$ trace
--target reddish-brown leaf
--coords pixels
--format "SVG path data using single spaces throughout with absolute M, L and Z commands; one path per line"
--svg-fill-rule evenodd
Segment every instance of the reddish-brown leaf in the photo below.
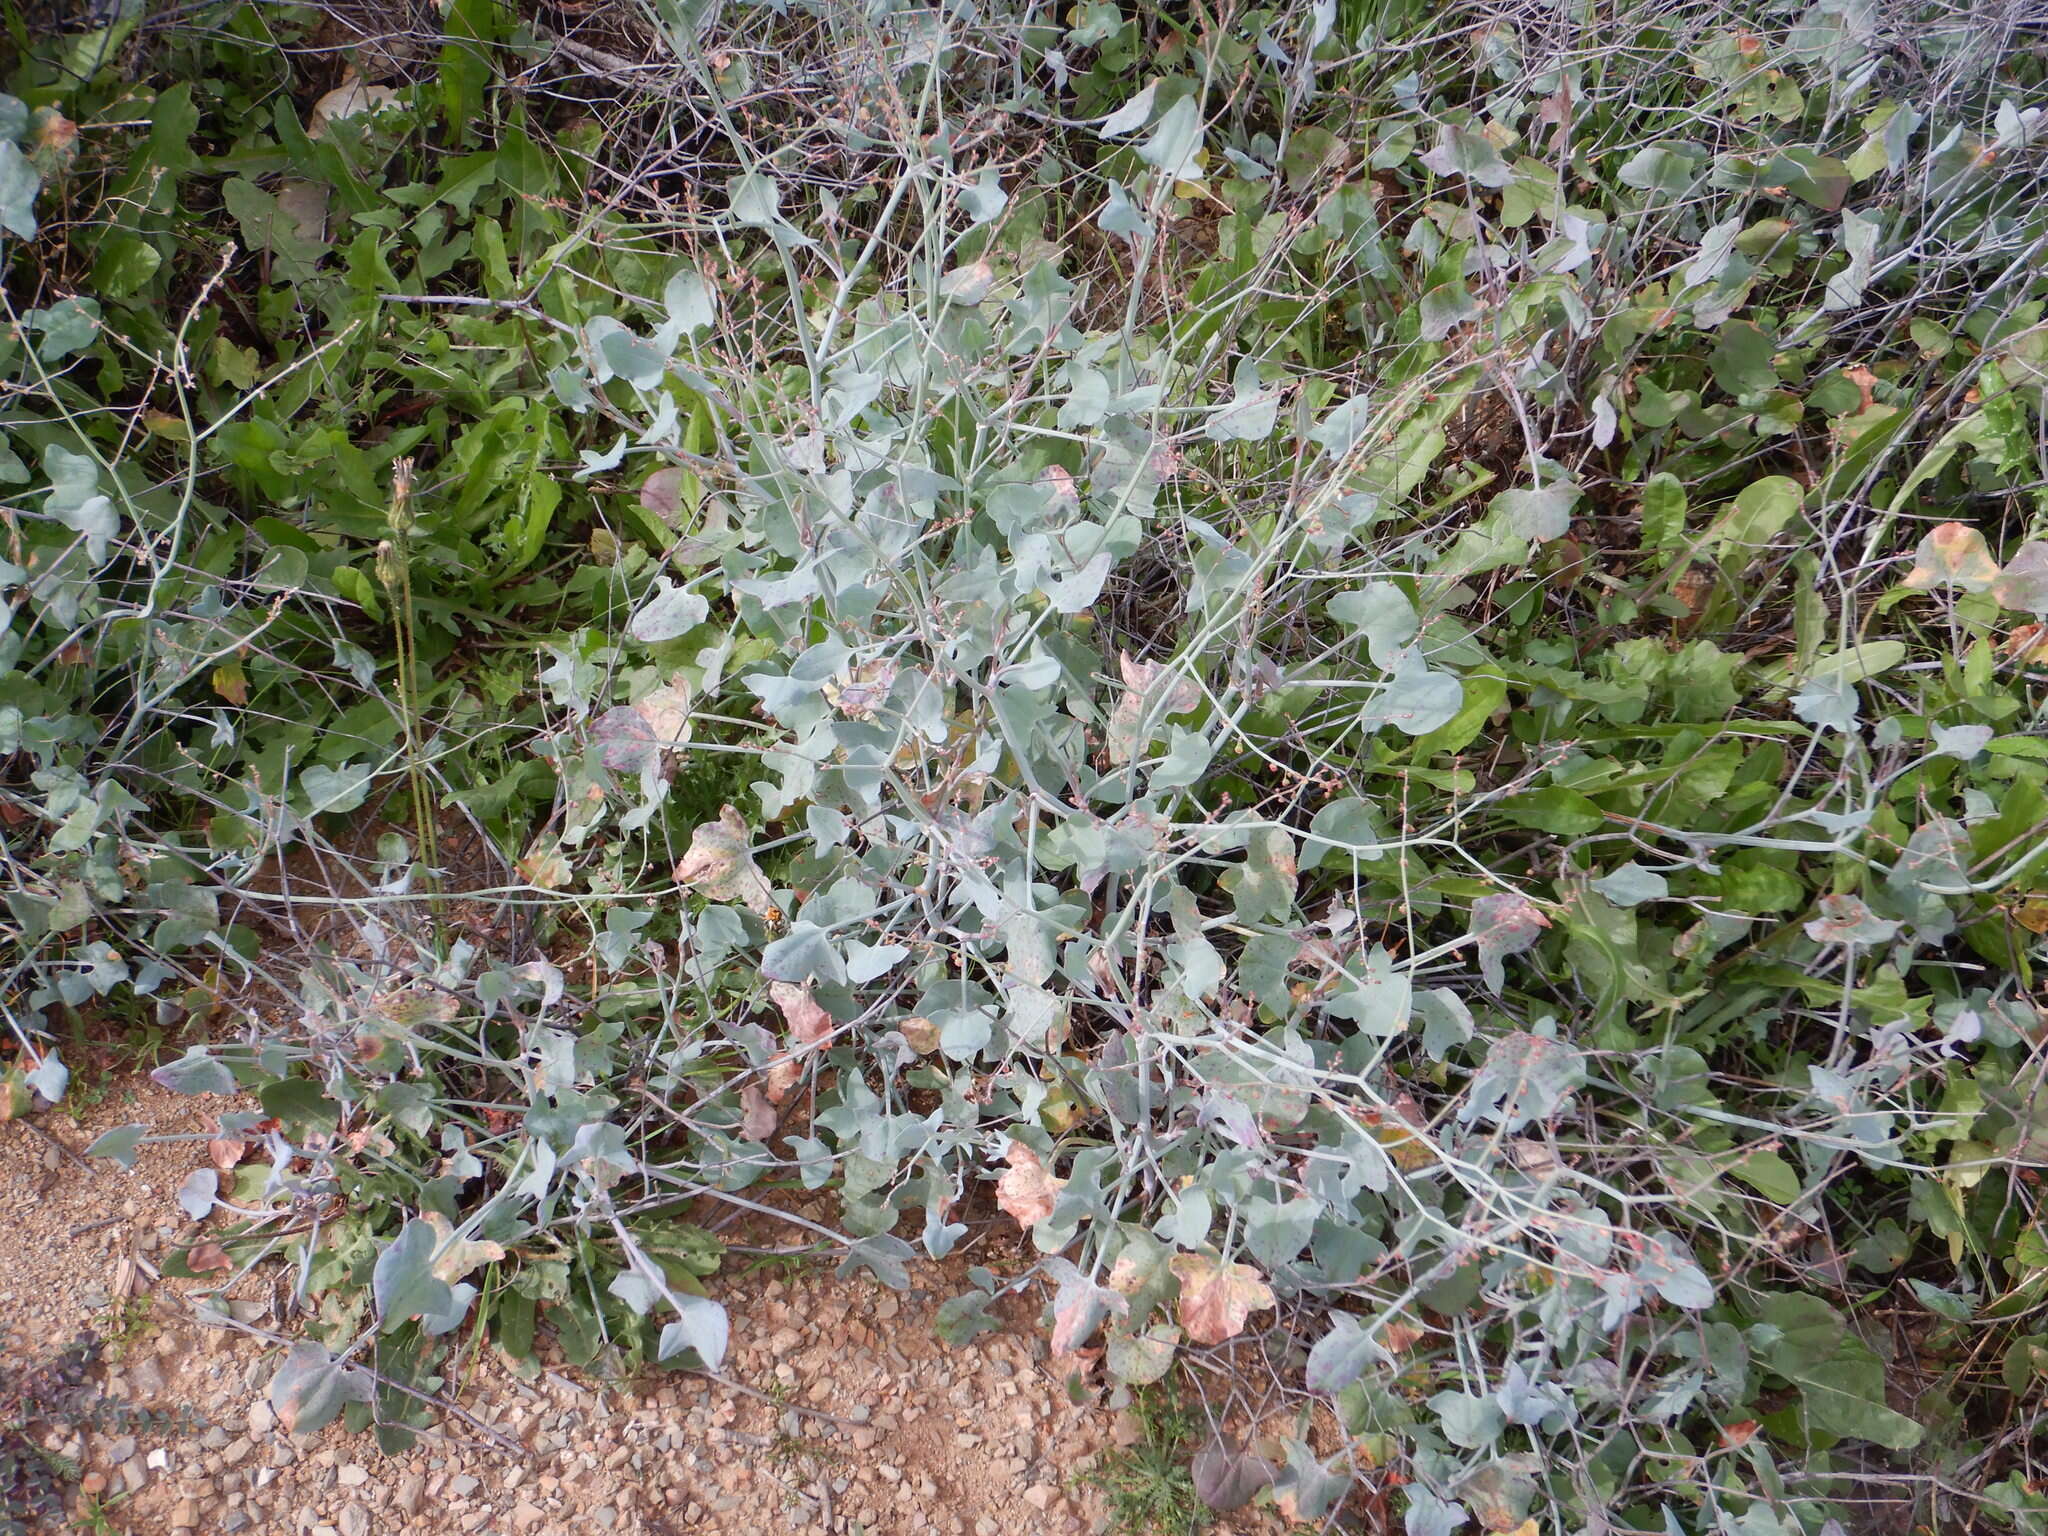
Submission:
M 1051 1215 L 1065 1181 L 1052 1177 L 1035 1151 L 1021 1142 L 1013 1140 L 1005 1156 L 1010 1168 L 997 1182 L 997 1206 L 1027 1229 Z
M 1191 1340 L 1201 1344 L 1220 1344 L 1242 1332 L 1250 1312 L 1274 1308 L 1276 1297 L 1258 1270 L 1242 1263 L 1221 1264 L 1203 1254 L 1179 1254 L 1172 1260 L 1172 1269 L 1181 1282 L 1179 1317 Z
M 835 1026 L 831 1015 L 816 1002 L 809 984 L 774 982 L 769 987 L 770 998 L 781 1013 L 795 1040 L 802 1046 L 815 1046 L 830 1037 Z
M 741 1097 L 743 1111 L 742 1134 L 746 1139 L 765 1144 L 779 1125 L 777 1112 L 767 1095 L 758 1084 L 748 1083 L 742 1088 Z

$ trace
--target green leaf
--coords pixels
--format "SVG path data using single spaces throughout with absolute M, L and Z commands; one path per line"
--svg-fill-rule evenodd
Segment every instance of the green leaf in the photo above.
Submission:
M 1853 183 L 1848 167 L 1839 159 L 1821 155 L 1805 146 L 1784 150 L 1773 162 L 1766 174 L 1766 183 L 1781 185 L 1794 196 L 1825 212 L 1833 212 L 1840 209 Z
M 1226 875 L 1226 884 L 1233 892 L 1238 916 L 1245 922 L 1284 921 L 1292 912 L 1297 880 L 1296 848 L 1292 838 L 1284 828 L 1272 827 L 1255 832 L 1247 843 L 1244 862 Z
M 1413 649 L 1403 652 L 1385 686 L 1366 707 L 1360 722 L 1371 730 L 1389 724 L 1411 736 L 1423 736 L 1448 724 L 1457 716 L 1464 700 L 1460 679 L 1447 672 L 1431 671 Z
M 1688 502 L 1683 482 L 1669 472 L 1660 472 L 1645 482 L 1641 494 L 1642 521 L 1641 548 L 1651 551 L 1668 552 L 1682 548 L 1685 542 L 1685 525 Z
M 235 1080 L 228 1067 L 212 1055 L 205 1046 L 193 1045 L 177 1061 L 155 1068 L 149 1075 L 158 1085 L 180 1095 L 229 1094 L 236 1090 Z
M 1805 491 L 1798 482 L 1787 476 L 1772 476 L 1752 483 L 1737 495 L 1730 509 L 1717 518 L 1713 531 L 1723 562 L 1736 569 L 1752 560 L 1782 532 L 1799 512 Z
M 35 238 L 38 226 L 34 211 L 34 202 L 40 186 L 40 177 L 34 167 L 11 139 L 0 140 L 0 227 L 25 240 Z
M 1800 1197 L 1800 1181 L 1791 1163 L 1773 1151 L 1755 1151 L 1742 1155 L 1729 1166 L 1729 1178 L 1735 1178 L 1774 1204 L 1786 1207 Z
M 1767 1366 L 1800 1389 L 1808 1423 L 1828 1434 L 1869 1440 L 1895 1450 L 1911 1449 L 1923 1439 L 1923 1426 L 1885 1406 L 1885 1369 L 1880 1359 L 1821 1297 L 1798 1293 L 1771 1294 L 1762 1308 L 1762 1320 L 1781 1332 L 1762 1357 Z
M 1569 529 L 1572 512 L 1581 494 L 1577 486 L 1564 482 L 1541 488 L 1513 489 L 1499 493 L 1489 503 L 1489 511 L 1501 517 L 1509 530 L 1517 537 L 1536 543 L 1547 542 L 1562 537 Z
M 1628 908 L 1650 901 L 1663 899 L 1669 894 L 1669 883 L 1663 875 L 1630 861 L 1591 883 L 1592 889 L 1617 906 Z
M 1481 1397 L 1462 1392 L 1445 1391 L 1430 1398 L 1428 1405 L 1435 1414 L 1446 1438 L 1456 1445 L 1473 1450 L 1482 1450 L 1494 1445 L 1506 1427 L 1505 1416 L 1493 1396 Z
M 1841 243 L 1848 260 L 1845 268 L 1827 280 L 1822 310 L 1833 311 L 1853 309 L 1861 303 L 1864 289 L 1870 279 L 1879 225 L 1874 219 L 1867 219 L 1846 210 L 1842 216 Z
M 831 941 L 828 931 L 806 921 L 797 921 L 786 936 L 774 941 L 763 949 L 760 964 L 761 974 L 773 980 L 801 983 L 815 979 L 833 985 L 844 985 L 846 980 L 843 958 Z
M 331 1422 L 347 1403 L 370 1403 L 374 1396 L 374 1381 L 366 1372 L 342 1362 L 320 1343 L 302 1339 L 292 1345 L 271 1382 L 267 1396 L 279 1422 L 288 1434 L 311 1435 Z
M 106 1157 L 116 1161 L 126 1168 L 133 1168 L 140 1143 L 147 1129 L 144 1125 L 131 1123 L 113 1128 L 101 1134 L 85 1151 L 88 1157 Z
M 157 247 L 137 235 L 117 233 L 103 243 L 96 258 L 90 280 L 93 287 L 101 296 L 110 299 L 125 299 L 143 287 L 160 269 L 163 258 Z
M 1311 1349 L 1306 1368 L 1306 1385 L 1313 1392 L 1335 1393 L 1355 1381 L 1374 1365 L 1393 1365 L 1393 1356 L 1371 1336 L 1357 1318 L 1348 1313 L 1339 1312 L 1332 1315 L 1330 1331 Z
M 1174 725 L 1170 730 L 1170 746 L 1167 755 L 1150 770 L 1149 784 L 1153 791 L 1185 787 L 1197 783 L 1207 770 L 1213 755 L 1213 746 L 1203 736 Z
M 1494 1042 L 1485 1062 L 1472 1081 L 1468 1099 L 1458 1114 L 1461 1120 L 1481 1119 L 1511 1134 L 1533 1121 L 1557 1114 L 1586 1078 L 1584 1055 L 1568 1042 L 1518 1030 Z
M 1513 172 L 1492 142 L 1482 134 L 1451 126 L 1446 126 L 1441 130 L 1437 146 L 1417 157 L 1423 165 L 1440 176 L 1460 175 L 1490 189 L 1499 189 L 1508 185 L 1513 178 Z
M 285 1078 L 268 1083 L 257 1094 L 266 1114 L 281 1121 L 296 1134 L 308 1128 L 333 1128 L 339 1121 L 339 1109 L 323 1092 L 317 1083 L 305 1078 Z
M 1607 818 L 1596 803 L 1584 794 L 1562 786 L 1550 786 L 1513 795 L 1501 802 L 1502 813 L 1517 825 L 1560 836 L 1584 836 L 1605 825 Z
M 433 1272 L 433 1262 L 440 1244 L 434 1226 L 416 1217 L 405 1224 L 397 1238 L 387 1245 L 376 1261 L 372 1276 L 374 1300 L 382 1329 L 387 1333 L 414 1317 L 437 1317 L 451 1310 L 454 1299 L 452 1287 Z
M 744 227 L 767 229 L 781 222 L 780 212 L 781 188 L 772 176 L 751 172 L 728 180 L 726 187 L 730 214 L 734 221 Z
M 728 1315 L 724 1306 L 708 1298 L 677 1292 L 669 1298 L 678 1310 L 678 1318 L 664 1326 L 658 1343 L 657 1360 L 667 1361 L 687 1349 L 693 1351 L 706 1370 L 715 1372 L 720 1368 L 729 1344 L 730 1328 Z
M 1392 582 L 1376 581 L 1332 597 L 1325 606 L 1330 617 L 1362 634 L 1368 641 L 1368 652 L 1375 665 L 1389 670 L 1399 661 L 1402 650 L 1418 634 L 1420 625 L 1414 607 L 1401 588 Z
M 1716 381 L 1727 394 L 1738 397 L 1769 391 L 1777 386 L 1778 376 L 1773 362 L 1774 342 L 1764 331 L 1748 321 L 1730 321 L 1722 326 L 1716 343 L 1707 359 Z
M 1191 93 L 1175 102 L 1161 118 L 1151 138 L 1137 148 L 1139 158 L 1156 168 L 1171 181 L 1193 181 L 1199 179 L 1201 172 L 1196 158 L 1203 140 L 1203 129 L 1198 102 Z
M 709 614 L 709 602 L 701 594 L 677 586 L 665 576 L 659 576 L 653 594 L 633 615 L 628 625 L 628 633 L 641 644 L 656 644 L 681 636 L 705 621 Z
M 1121 1382 L 1129 1386 L 1146 1386 L 1163 1379 L 1171 1368 L 1181 1336 L 1180 1328 L 1164 1323 L 1156 1323 L 1141 1332 L 1133 1332 L 1113 1324 L 1106 1334 L 1106 1359 L 1110 1372 Z
M 1482 312 L 1481 306 L 1461 280 L 1440 284 L 1426 291 L 1421 298 L 1419 317 L 1421 340 L 1428 342 L 1440 342 L 1459 327 L 1477 319 Z
M 34 309 L 23 314 L 22 323 L 43 336 L 36 355 L 44 361 L 55 362 L 90 347 L 97 337 L 101 313 L 100 305 L 95 299 L 74 297 L 62 300 L 46 309 Z
M 271 195 L 243 177 L 233 177 L 222 185 L 223 200 L 240 227 L 244 244 L 252 251 L 269 253 L 277 264 L 271 276 L 288 281 L 301 281 L 311 276 L 314 268 L 329 249 L 323 233 L 324 209 L 317 215 L 300 201 Z

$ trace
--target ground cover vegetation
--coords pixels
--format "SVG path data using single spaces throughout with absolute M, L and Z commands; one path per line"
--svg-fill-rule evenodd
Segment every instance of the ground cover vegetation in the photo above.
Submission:
M 402 1446 L 474 1349 L 611 1371 L 720 1365 L 720 1214 L 836 1190 L 817 1252 L 897 1286 L 912 1255 L 987 1257 L 945 1318 L 968 1338 L 1007 1290 L 1042 1296 L 1053 1349 L 1080 1382 L 1172 1395 L 1209 1506 L 1268 1500 L 1307 1524 L 1445 1533 L 2048 1530 L 2037 1437 L 2048 1348 L 2041 966 L 2048 923 L 2048 602 L 2043 31 L 2020 4 L 1114 3 L 108 4 L 56 15 L 10 0 L 1 84 L 0 743 L 6 1117 L 36 1113 L 112 1045 L 158 1041 L 167 1086 L 251 1096 L 195 1153 L 183 1271 L 221 1281 L 281 1265 L 304 1322 L 272 1391 L 287 1426 L 347 1421 Z M 1293 1404 L 1298 1435 L 1239 1448 L 1222 1422 Z M 1169 1473 L 1133 1507 L 1183 1508 Z M 94 1146 L 130 1158 L 148 1126 Z

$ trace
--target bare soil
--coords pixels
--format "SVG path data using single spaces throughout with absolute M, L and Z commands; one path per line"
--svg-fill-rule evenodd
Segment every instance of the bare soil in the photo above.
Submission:
M 1131 1426 L 1091 1400 L 1073 1402 L 1024 1303 L 1005 1328 L 957 1349 L 942 1345 L 931 1326 L 938 1304 L 965 1286 L 940 1265 L 917 1265 L 907 1294 L 815 1266 L 774 1278 L 730 1264 L 718 1283 L 734 1323 L 726 1374 L 751 1392 L 676 1373 L 621 1387 L 580 1377 L 559 1364 L 526 1382 L 490 1347 L 478 1350 L 457 1398 L 465 1409 L 521 1446 L 519 1456 L 494 1448 L 458 1419 L 446 1418 L 409 1453 L 389 1458 L 336 1424 L 310 1437 L 286 1435 L 264 1398 L 281 1346 L 196 1320 L 184 1293 L 197 1285 L 154 1278 L 155 1260 L 192 1232 L 174 1192 L 206 1155 L 203 1140 L 145 1144 L 132 1171 L 70 1155 L 112 1126 L 142 1121 L 156 1134 L 197 1133 L 231 1101 L 175 1097 L 141 1076 L 93 1086 L 78 1121 L 57 1112 L 0 1128 L 0 1349 L 14 1359 L 43 1359 L 87 1327 L 112 1340 L 101 1368 L 105 1396 L 162 1410 L 177 1420 L 156 1432 L 120 1435 L 49 1428 L 45 1443 L 84 1466 L 78 1528 L 120 1532 L 346 1536 L 407 1532 L 526 1536 L 761 1536 L 781 1531 L 948 1536 L 1071 1536 L 1108 1529 L 1109 1515 L 1086 1475 Z M 238 1312 L 262 1319 L 277 1270 L 243 1281 Z

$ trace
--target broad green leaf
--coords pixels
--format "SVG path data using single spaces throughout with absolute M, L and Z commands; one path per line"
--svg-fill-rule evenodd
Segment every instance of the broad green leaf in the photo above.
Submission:
M 654 592 L 633 615 L 628 625 L 628 631 L 634 639 L 644 644 L 656 644 L 678 637 L 704 622 L 709 613 L 709 603 L 701 594 L 677 586 L 665 576 L 659 576 Z
M 1104 118 L 1097 126 L 1097 132 L 1103 137 L 1116 138 L 1142 127 L 1150 118 L 1159 82 L 1155 80 L 1146 85 L 1127 102 Z
M 1504 188 L 1513 178 L 1513 172 L 1492 142 L 1482 134 L 1448 125 L 1441 129 L 1437 145 L 1418 157 L 1423 165 L 1440 176 L 1462 176 L 1490 189 Z
M 308 1339 L 293 1343 L 270 1384 L 267 1398 L 280 1424 L 289 1435 L 310 1435 L 329 1424 L 348 1403 L 371 1403 L 376 1387 L 371 1375 L 337 1358 L 324 1345 Z
M 1646 902 L 1665 899 L 1669 892 L 1669 883 L 1664 876 L 1635 862 L 1630 861 L 1591 883 L 1592 888 L 1616 906 L 1630 908 Z
M 154 1069 L 149 1075 L 158 1085 L 180 1095 L 229 1094 L 236 1091 L 235 1079 L 229 1069 L 204 1046 L 194 1045 L 175 1061 Z
M 434 1262 L 439 1244 L 435 1230 L 426 1220 L 410 1219 L 379 1256 L 372 1272 L 372 1287 L 382 1331 L 389 1332 L 414 1317 L 433 1318 L 450 1311 L 455 1297 L 449 1284 L 434 1274 Z
M 1480 1119 L 1512 1134 L 1532 1121 L 1556 1115 L 1586 1080 L 1585 1057 L 1568 1042 L 1518 1030 L 1497 1040 L 1489 1050 L 1486 1061 L 1472 1081 L 1467 1101 L 1458 1113 L 1461 1120 Z
M 1110 1373 L 1127 1386 L 1145 1386 L 1162 1380 L 1171 1368 L 1182 1331 L 1171 1324 L 1156 1323 L 1139 1333 L 1112 1325 L 1106 1336 L 1106 1360 Z
M 1375 581 L 1332 597 L 1326 605 L 1330 617 L 1365 635 L 1373 663 L 1388 670 L 1398 662 L 1403 648 L 1418 635 L 1420 624 L 1413 605 L 1403 591 L 1392 582 Z
M 1773 359 L 1774 347 L 1773 339 L 1751 322 L 1731 321 L 1721 327 L 1718 339 L 1707 358 L 1716 381 L 1725 392 L 1738 397 L 1760 393 L 1776 388 L 1778 377 Z
M 132 1123 L 113 1128 L 101 1134 L 86 1150 L 86 1156 L 101 1156 L 111 1158 L 127 1168 L 133 1168 L 140 1143 L 148 1129 L 144 1125 Z
M 1844 269 L 1827 280 L 1822 308 L 1832 312 L 1853 309 L 1862 302 L 1864 289 L 1870 280 L 1879 226 L 1875 219 L 1866 219 L 1851 211 L 1844 211 L 1842 218 L 1841 244 L 1848 261 Z
M 720 1369 L 729 1344 L 730 1326 L 726 1309 L 719 1303 L 708 1298 L 684 1293 L 672 1293 L 670 1299 L 678 1311 L 678 1318 L 664 1326 L 658 1344 L 656 1359 L 667 1361 L 687 1350 L 694 1351 L 705 1370 L 715 1372 Z
M 1160 119 L 1151 138 L 1137 148 L 1139 158 L 1161 172 L 1171 182 L 1199 180 L 1201 173 L 1197 158 L 1204 137 L 1199 104 L 1191 93 L 1175 102 Z
M 34 167 L 11 139 L 0 140 L 0 227 L 25 240 L 34 239 L 38 227 L 33 205 L 42 180 Z
M 1645 550 L 1667 552 L 1683 548 L 1688 501 L 1684 485 L 1677 477 L 1667 472 L 1661 472 L 1645 482 L 1641 494 L 1642 524 L 1641 545 Z
M 1441 728 L 1457 717 L 1463 701 L 1463 690 L 1458 678 L 1447 672 L 1431 671 L 1415 650 L 1403 650 L 1387 682 L 1362 713 L 1362 723 L 1373 730 L 1389 723 L 1408 735 L 1419 737 Z
M 1808 1294 L 1778 1293 L 1766 1298 L 1761 1318 L 1779 1330 L 1778 1340 L 1761 1356 L 1768 1367 L 1800 1389 L 1808 1422 L 1826 1433 L 1871 1441 L 1895 1450 L 1908 1450 L 1922 1442 L 1923 1426 L 1886 1406 L 1886 1374 L 1882 1362 L 1822 1298 Z
M 1351 1313 L 1337 1312 L 1330 1318 L 1330 1331 L 1311 1349 L 1306 1366 L 1306 1384 L 1312 1392 L 1337 1393 L 1376 1365 L 1393 1365 L 1394 1358 Z
M 1724 564 L 1736 569 L 1752 560 L 1776 538 L 1798 514 L 1805 493 L 1799 483 L 1787 476 L 1772 476 L 1752 483 L 1737 495 L 1730 508 L 1717 519 L 1713 531 Z
M 1460 326 L 1477 320 L 1483 308 L 1461 280 L 1436 285 L 1423 294 L 1419 310 L 1420 338 L 1427 342 L 1441 342 Z

